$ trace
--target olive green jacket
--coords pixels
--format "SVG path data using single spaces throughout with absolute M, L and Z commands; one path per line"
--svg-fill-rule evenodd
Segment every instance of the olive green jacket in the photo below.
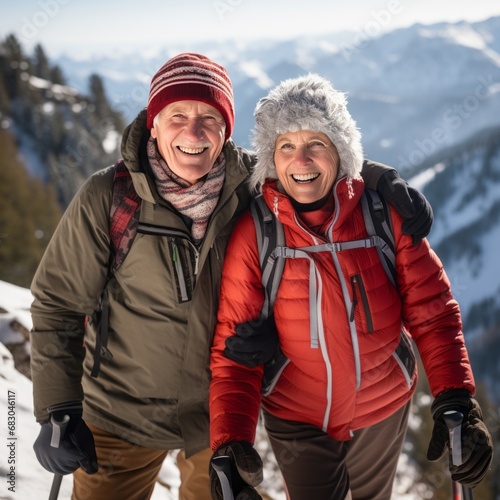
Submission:
M 35 413 L 39 423 L 48 420 L 48 407 L 67 402 L 83 401 L 85 421 L 142 446 L 170 450 L 184 447 L 188 456 L 209 446 L 208 392 L 210 375 L 208 362 L 215 324 L 222 264 L 226 246 L 235 221 L 249 204 L 250 198 L 246 182 L 254 157 L 230 141 L 222 149 L 226 159 L 226 176 L 219 202 L 211 218 L 201 247 L 195 249 L 183 217 L 157 194 L 145 153 L 145 142 L 149 136 L 143 111 L 124 133 L 122 154 L 137 193 L 142 199 L 141 224 L 127 257 L 113 276 L 107 281 L 110 256 L 109 226 L 114 167 L 110 167 L 94 175 L 84 184 L 67 209 L 44 255 L 33 281 L 31 350 Z M 98 377 L 90 377 L 96 340 L 95 324 L 86 324 L 86 318 L 99 308 L 99 299 L 104 286 L 108 290 L 109 310 L 108 347 L 112 357 L 102 360 Z

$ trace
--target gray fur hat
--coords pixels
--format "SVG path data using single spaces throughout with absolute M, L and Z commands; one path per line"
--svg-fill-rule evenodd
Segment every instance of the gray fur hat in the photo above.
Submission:
M 255 119 L 255 127 L 253 133 L 253 144 L 258 160 L 254 168 L 249 181 L 252 190 L 259 191 L 266 178 L 277 178 L 274 162 L 275 143 L 278 136 L 284 133 L 305 130 L 325 133 L 337 148 L 340 159 L 338 178 L 345 176 L 353 178 L 361 172 L 363 161 L 363 153 L 360 133 L 346 106 L 347 102 L 345 94 L 334 89 L 330 82 L 316 74 L 309 75 L 283 81 L 258 102 L 254 113 Z

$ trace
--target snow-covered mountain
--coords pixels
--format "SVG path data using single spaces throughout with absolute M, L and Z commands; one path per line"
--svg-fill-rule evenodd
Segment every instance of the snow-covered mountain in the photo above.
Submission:
M 464 329 L 476 378 L 487 385 L 496 404 L 500 401 L 500 390 L 497 382 L 500 372 L 498 361 L 498 349 L 500 345 L 500 268 L 498 264 L 498 250 L 500 246 L 500 126 L 485 130 L 456 147 L 444 150 L 427 161 L 418 175 L 410 179 L 410 183 L 421 188 L 433 207 L 435 219 L 429 240 L 443 262 L 451 282 L 454 294 L 460 304 L 463 317 Z
M 328 36 L 300 38 L 287 41 L 266 41 L 247 43 L 232 41 L 155 48 L 152 52 L 100 57 L 87 60 L 65 57 L 58 60 L 71 84 L 85 90 L 87 77 L 94 72 L 102 75 L 110 98 L 130 121 L 147 102 L 148 88 L 151 77 L 164 62 L 173 55 L 185 50 L 198 51 L 208 55 L 227 67 L 234 84 L 236 107 L 236 123 L 233 136 L 237 143 L 249 147 L 250 131 L 253 125 L 253 110 L 258 99 L 281 80 L 309 72 L 316 72 L 330 79 L 337 88 L 348 93 L 350 111 L 357 121 L 363 135 L 363 143 L 368 157 L 393 165 L 407 176 L 412 175 L 415 166 L 444 147 L 456 144 L 484 128 L 499 124 L 500 94 L 500 16 L 476 23 L 442 23 L 428 26 L 418 25 L 396 30 L 375 38 L 359 33 L 345 33 Z

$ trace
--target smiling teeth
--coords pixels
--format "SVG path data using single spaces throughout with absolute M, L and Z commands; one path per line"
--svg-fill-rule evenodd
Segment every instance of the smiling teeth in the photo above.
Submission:
M 304 174 L 300 175 L 296 174 L 292 176 L 294 180 L 299 181 L 308 181 L 316 179 L 320 175 L 317 173 L 312 173 L 310 174 Z
M 206 148 L 188 148 L 179 146 L 179 148 L 183 153 L 192 154 L 198 154 L 202 153 L 205 149 Z

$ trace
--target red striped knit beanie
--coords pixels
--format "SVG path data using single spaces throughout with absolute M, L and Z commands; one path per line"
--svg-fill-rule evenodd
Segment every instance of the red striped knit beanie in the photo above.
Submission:
M 173 102 L 183 100 L 190 100 L 201 101 L 214 107 L 222 114 L 226 125 L 225 136 L 227 140 L 231 135 L 234 123 L 234 100 L 231 80 L 225 68 L 203 55 L 195 53 L 182 53 L 172 58 L 164 64 L 152 78 L 147 110 L 147 128 L 152 129 L 154 118 L 164 107 Z

